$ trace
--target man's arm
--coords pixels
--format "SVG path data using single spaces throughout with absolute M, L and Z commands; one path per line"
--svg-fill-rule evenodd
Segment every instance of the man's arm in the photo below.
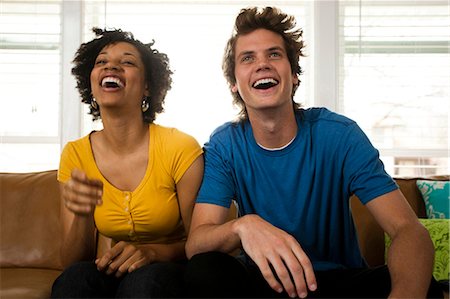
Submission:
M 245 251 L 257 265 L 269 285 L 276 291 L 280 293 L 284 290 L 292 297 L 306 297 L 308 289 L 314 291 L 317 287 L 314 273 L 311 262 L 294 237 L 279 229 L 256 215 L 248 215 L 226 222 L 228 209 L 216 205 L 199 203 L 195 206 L 191 225 L 191 229 L 186 246 L 186 253 L 189 258 L 198 253 L 209 251 L 215 251 L 230 252 L 242 245 Z M 272 267 L 276 273 L 272 272 Z
M 233 234 L 231 228 L 235 220 L 226 222 L 229 209 L 218 205 L 202 203 L 195 204 L 191 222 L 191 227 L 186 245 L 186 255 L 189 258 L 198 253 L 213 251 L 217 251 L 229 253 L 240 247 L 240 241 L 238 237 Z
M 434 247 L 427 230 L 422 226 L 414 212 L 409 205 L 407 201 L 399 190 L 395 190 L 379 197 L 371 201 L 366 205 L 377 221 L 383 229 L 392 239 L 392 243 L 388 253 L 388 266 L 391 278 L 392 285 L 390 298 L 426 298 L 426 297 L 432 274 L 434 255 Z

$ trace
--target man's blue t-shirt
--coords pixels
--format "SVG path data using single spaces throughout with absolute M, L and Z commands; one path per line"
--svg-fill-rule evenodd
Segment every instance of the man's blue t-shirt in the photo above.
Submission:
M 270 223 L 294 236 L 312 261 L 315 270 L 327 270 L 337 268 L 358 268 L 367 266 L 359 250 L 357 236 L 350 210 L 349 199 L 352 194 L 356 194 L 364 204 L 377 197 L 397 189 L 397 185 L 385 171 L 377 150 L 371 144 L 366 136 L 354 121 L 323 108 L 300 109 L 296 114 L 298 129 L 297 136 L 286 148 L 274 151 L 263 149 L 255 141 L 250 123 L 246 121 L 227 123 L 216 129 L 204 147 L 205 153 L 205 171 L 202 185 L 196 203 L 210 203 L 229 208 L 233 199 L 237 202 L 240 215 L 257 214 Z

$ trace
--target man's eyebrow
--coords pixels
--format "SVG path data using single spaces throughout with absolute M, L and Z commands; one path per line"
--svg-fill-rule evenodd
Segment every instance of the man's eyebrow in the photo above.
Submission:
M 239 56 L 249 55 L 254 53 L 256 51 L 247 50 L 245 51 L 243 51 L 237 54 L 239 55 L 236 56 L 240 57 Z
M 283 51 L 284 53 L 285 49 L 283 47 L 279 46 L 276 46 L 272 47 L 266 50 L 268 51 L 268 52 L 277 50 L 279 51 Z
M 283 47 L 279 46 L 274 46 L 269 48 L 263 51 L 267 52 L 276 51 L 280 51 L 285 52 L 285 49 Z M 252 50 L 246 50 L 236 54 L 239 56 L 248 55 L 250 55 L 256 52 Z

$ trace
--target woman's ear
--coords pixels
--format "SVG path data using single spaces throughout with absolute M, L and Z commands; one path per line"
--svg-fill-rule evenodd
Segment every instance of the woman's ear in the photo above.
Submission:
M 238 89 L 235 83 L 231 88 L 231 90 L 233 93 L 237 93 L 238 91 Z

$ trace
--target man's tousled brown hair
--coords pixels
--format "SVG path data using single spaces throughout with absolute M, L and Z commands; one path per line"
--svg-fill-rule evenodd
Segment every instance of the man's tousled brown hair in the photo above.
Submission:
M 252 32 L 258 29 L 264 29 L 269 30 L 278 34 L 283 38 L 289 62 L 293 73 L 299 77 L 303 73 L 299 63 L 300 57 L 304 56 L 302 51 L 304 47 L 304 43 L 302 39 L 303 32 L 301 28 L 296 27 L 296 21 L 294 16 L 289 15 L 274 7 L 265 7 L 261 9 L 257 7 L 249 7 L 241 10 L 235 21 L 234 31 L 227 43 L 224 54 L 222 68 L 226 79 L 230 88 L 236 84 L 235 69 L 235 48 L 238 37 Z M 246 118 L 247 115 L 244 103 L 238 92 L 232 92 L 233 98 L 233 103 L 241 109 L 240 116 Z M 292 99 L 298 86 L 298 85 L 294 85 L 292 92 Z M 299 108 L 299 104 L 293 102 L 294 108 Z

